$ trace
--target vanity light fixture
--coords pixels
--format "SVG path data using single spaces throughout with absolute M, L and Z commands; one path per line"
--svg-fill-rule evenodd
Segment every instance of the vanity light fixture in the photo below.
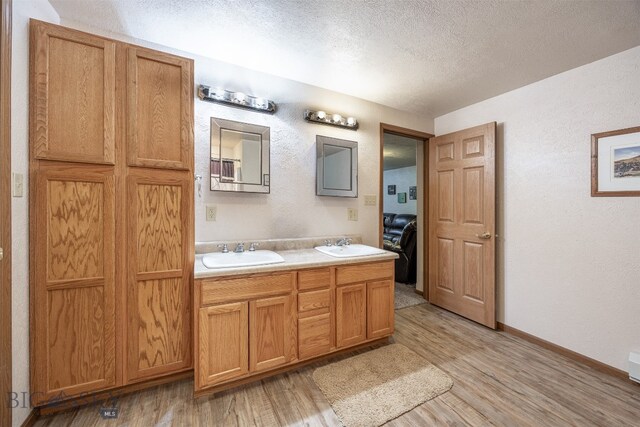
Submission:
M 223 104 L 229 106 L 254 110 L 260 112 L 272 114 L 276 112 L 276 105 L 274 102 L 264 98 L 248 95 L 241 92 L 235 92 L 226 90 L 218 87 L 214 88 L 204 85 L 200 85 L 198 89 L 198 96 L 201 100 Z
M 349 117 L 345 118 L 339 114 L 331 114 L 321 110 L 319 111 L 305 110 L 304 115 L 304 119 L 309 122 L 330 125 L 344 128 L 353 130 L 357 130 L 359 126 L 358 121 L 353 117 Z

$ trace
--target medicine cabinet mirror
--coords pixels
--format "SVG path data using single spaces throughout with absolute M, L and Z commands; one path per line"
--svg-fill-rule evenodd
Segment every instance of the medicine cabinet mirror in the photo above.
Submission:
M 211 190 L 215 191 L 265 193 L 270 193 L 270 131 L 269 127 L 211 117 L 211 157 L 210 162 Z
M 317 154 L 316 173 L 316 194 L 323 196 L 352 197 L 357 197 L 357 175 L 358 167 L 357 142 L 317 135 L 316 140 L 316 150 Z

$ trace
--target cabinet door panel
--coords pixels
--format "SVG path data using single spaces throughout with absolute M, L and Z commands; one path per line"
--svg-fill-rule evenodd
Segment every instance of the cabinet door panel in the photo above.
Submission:
M 129 381 L 170 373 L 189 368 L 192 364 L 191 347 L 191 323 L 190 319 L 192 267 L 192 186 L 189 173 L 162 171 L 139 170 L 129 175 L 127 201 L 128 238 L 127 343 L 127 373 Z
M 394 282 L 390 280 L 380 281 L 367 283 L 367 338 L 372 339 L 387 336 L 392 334 L 394 330 Z
M 357 344 L 366 340 L 366 285 L 363 283 L 353 285 L 336 287 L 336 328 L 337 336 L 336 341 L 337 347 L 345 347 Z
M 157 168 L 193 170 L 193 61 L 138 47 L 130 46 L 128 50 L 127 85 L 128 106 L 127 129 L 128 165 L 133 166 L 140 166 Z
M 32 332 L 32 363 L 38 367 L 33 375 L 31 388 L 39 393 L 34 393 L 34 404 L 37 405 L 62 393 L 67 396 L 94 391 L 115 385 L 115 313 L 114 180 L 111 168 L 58 166 L 40 169 L 36 175 L 35 205 L 31 227 L 32 260 L 33 264 L 31 308 L 34 320 Z
M 247 374 L 249 370 L 248 339 L 248 302 L 243 302 L 207 307 L 199 309 L 199 352 L 196 371 L 198 383 L 195 389 L 198 389 Z
M 295 313 L 291 296 L 283 296 L 256 300 L 250 302 L 250 366 L 252 372 L 268 369 L 289 363 L 296 355 Z
M 298 340 L 299 346 L 299 359 L 304 359 L 329 353 L 331 349 L 331 323 L 330 312 L 317 316 L 299 319 L 298 324 L 298 330 L 299 336 Z
M 32 150 L 36 159 L 58 160 L 76 162 L 114 164 L 115 158 L 115 42 L 110 40 L 73 30 L 32 20 L 31 29 L 31 116 Z

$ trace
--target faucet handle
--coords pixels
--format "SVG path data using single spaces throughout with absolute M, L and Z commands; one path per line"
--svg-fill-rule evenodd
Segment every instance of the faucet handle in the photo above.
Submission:
M 228 246 L 225 242 L 225 244 L 221 244 L 217 245 L 218 248 L 222 248 L 222 253 L 229 253 Z
M 332 241 L 328 239 L 325 239 L 324 242 L 325 246 L 329 247 L 333 245 Z
M 344 241 L 344 245 L 348 246 L 349 245 L 352 243 L 352 239 L 350 238 L 345 238 Z
M 258 246 L 259 248 L 260 244 L 260 243 L 259 243 L 254 242 L 250 243 L 249 251 L 255 251 Z

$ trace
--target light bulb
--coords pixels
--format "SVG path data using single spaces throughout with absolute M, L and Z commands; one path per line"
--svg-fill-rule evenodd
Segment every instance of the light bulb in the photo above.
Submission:
M 317 118 L 323 120 L 326 118 L 326 113 L 323 111 L 317 111 L 316 114 Z
M 223 88 L 219 87 L 215 87 L 212 92 L 213 97 L 220 99 L 224 99 L 225 97 L 225 91 Z
M 255 106 L 261 108 L 266 108 L 268 105 L 267 101 L 263 98 L 258 98 L 260 97 L 256 98 L 255 99 Z
M 342 116 L 339 114 L 333 114 L 332 118 L 333 122 L 338 123 L 342 120 Z
M 234 95 L 234 99 L 236 102 L 243 103 L 245 100 L 246 96 L 244 93 L 240 92 L 236 92 Z
M 352 117 L 348 117 L 347 120 L 347 124 L 351 126 L 355 125 L 356 121 L 356 119 Z

